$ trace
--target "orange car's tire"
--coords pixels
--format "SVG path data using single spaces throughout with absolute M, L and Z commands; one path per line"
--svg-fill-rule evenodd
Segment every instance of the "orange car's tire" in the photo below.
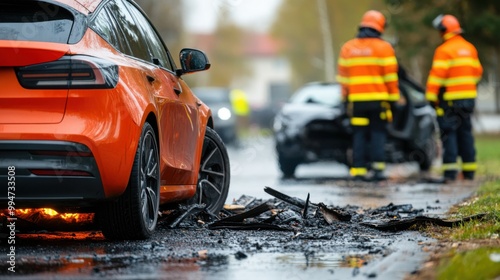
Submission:
M 103 235 L 108 239 L 117 240 L 130 240 L 145 239 L 149 238 L 154 231 L 157 223 L 159 207 L 159 194 L 160 180 L 159 157 L 158 146 L 154 130 L 149 123 L 145 123 L 142 132 L 136 153 L 134 162 L 126 191 L 117 200 L 111 201 L 104 205 L 97 214 L 98 221 L 101 227 Z
M 222 208 L 227 198 L 230 182 L 230 165 L 227 150 L 221 138 L 214 130 L 207 126 L 204 138 L 197 188 L 195 196 L 188 201 L 188 204 L 205 204 L 208 212 L 217 215 Z

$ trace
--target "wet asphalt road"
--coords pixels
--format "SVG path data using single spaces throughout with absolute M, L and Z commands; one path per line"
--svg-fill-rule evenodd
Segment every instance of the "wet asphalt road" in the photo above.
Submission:
M 178 279 L 309 279 L 313 278 L 332 279 L 403 279 L 404 275 L 416 270 L 425 259 L 428 247 L 433 246 L 434 241 L 414 231 L 388 233 L 362 227 L 335 224 L 330 238 L 297 238 L 297 233 L 269 231 L 208 230 L 203 228 L 188 228 L 170 229 L 165 223 L 160 223 L 157 232 L 150 240 L 133 242 L 107 242 L 98 231 L 68 232 L 38 232 L 27 234 L 18 233 L 16 245 L 16 273 L 8 273 L 6 263 L 7 245 L 2 241 L 3 250 L 0 267 L 0 279 Z M 397 204 L 411 204 L 416 208 L 424 209 L 424 214 L 444 214 L 450 206 L 469 196 L 474 189 L 469 187 L 419 183 L 417 168 L 411 164 L 392 166 L 388 169 L 388 174 L 392 179 L 389 183 L 356 185 L 346 181 L 347 168 L 333 163 L 325 163 L 299 167 L 296 179 L 280 179 L 271 138 L 261 137 L 242 143 L 240 148 L 229 147 L 232 170 L 231 186 L 227 204 L 245 194 L 264 200 L 273 198 L 262 190 L 267 186 L 292 196 L 305 199 L 308 193 L 312 202 L 343 207 L 349 205 L 355 205 L 364 208 L 374 208 L 392 203 Z
M 388 165 L 386 175 L 392 180 L 387 184 L 355 184 L 347 182 L 348 170 L 346 166 L 334 163 L 317 163 L 298 166 L 295 179 L 282 179 L 279 171 L 273 146 L 273 139 L 266 137 L 260 137 L 244 143 L 240 149 L 229 148 L 232 167 L 231 187 L 228 197 L 228 203 L 244 194 L 262 198 L 271 197 L 263 191 L 264 186 L 268 186 L 292 196 L 301 198 L 305 200 L 308 193 L 310 193 L 311 201 L 339 206 L 354 205 L 365 207 L 376 207 L 386 205 L 390 203 L 399 204 L 411 204 L 416 208 L 424 208 L 427 214 L 442 214 L 451 206 L 469 195 L 473 190 L 470 186 L 458 185 L 449 186 L 440 184 L 422 183 L 424 177 L 430 177 L 419 173 L 417 164 L 408 163 L 397 165 Z

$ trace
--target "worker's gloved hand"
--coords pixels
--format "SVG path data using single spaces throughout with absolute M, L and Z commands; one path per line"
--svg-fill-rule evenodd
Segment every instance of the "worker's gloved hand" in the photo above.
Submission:
M 388 122 L 392 122 L 393 118 L 393 114 L 392 113 L 394 104 L 393 106 L 393 103 L 395 102 L 384 101 L 382 102 L 381 103 L 381 109 L 382 107 L 381 117 L 382 119 L 387 121 Z
M 444 109 L 438 106 L 435 107 L 436 114 L 438 117 L 442 117 L 446 114 L 445 113 Z
M 389 103 L 389 107 L 386 111 L 387 120 L 388 122 L 392 122 L 393 120 L 393 113 L 395 109 L 396 104 L 395 102 L 391 102 Z

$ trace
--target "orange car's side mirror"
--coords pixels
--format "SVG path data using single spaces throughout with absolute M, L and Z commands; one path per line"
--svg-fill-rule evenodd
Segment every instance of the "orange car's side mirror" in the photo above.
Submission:
M 179 58 L 181 65 L 181 69 L 177 69 L 177 75 L 181 75 L 201 71 L 206 70 L 210 68 L 210 64 L 208 59 L 206 55 L 202 51 L 188 48 L 185 48 L 180 51 Z

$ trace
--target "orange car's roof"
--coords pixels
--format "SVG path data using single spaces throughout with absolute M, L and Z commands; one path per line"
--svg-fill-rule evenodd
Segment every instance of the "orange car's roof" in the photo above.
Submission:
M 85 14 L 88 14 L 93 12 L 96 8 L 102 1 L 103 0 L 56 0 L 56 1 L 61 3 L 72 7 Z

